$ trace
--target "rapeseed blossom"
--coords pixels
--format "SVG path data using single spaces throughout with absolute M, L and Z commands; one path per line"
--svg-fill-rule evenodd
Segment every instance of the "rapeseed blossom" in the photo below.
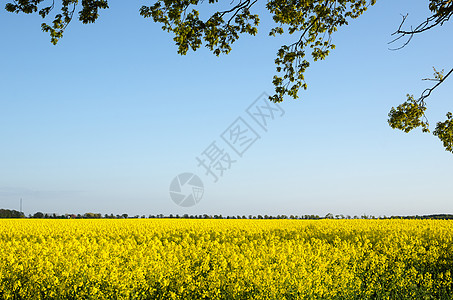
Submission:
M 278 300 L 291 299 L 453 299 L 453 223 L 449 221 L 429 220 L 201 220 L 180 219 L 68 220 L 18 219 L 20 220 L 0 220 L 0 299 L 274 299 Z

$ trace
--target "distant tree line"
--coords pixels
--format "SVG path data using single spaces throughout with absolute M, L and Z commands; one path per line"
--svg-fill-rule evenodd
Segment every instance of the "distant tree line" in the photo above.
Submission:
M 453 219 L 453 214 L 443 214 L 425 215 L 421 216 L 417 215 L 413 216 L 380 216 L 378 217 L 370 215 L 353 216 L 340 214 L 334 215 L 330 213 L 324 216 L 314 215 L 278 215 L 274 216 L 270 215 L 248 215 L 224 216 L 220 214 L 210 215 L 206 214 L 200 215 L 193 215 L 185 214 L 181 215 L 177 214 L 163 215 L 165 214 L 147 215 L 149 216 L 141 215 L 130 216 L 127 214 L 107 214 L 103 215 L 99 213 L 94 213 L 90 212 L 82 214 L 66 214 L 62 215 L 54 213 L 49 213 L 37 212 L 32 215 L 30 213 L 27 218 L 23 212 L 15 211 L 17 210 L 0 209 L 0 218 L 25 218 L 60 219 L 117 219 L 140 218 L 165 218 L 188 219 L 300 219 L 304 220 L 333 219 Z
M 23 218 L 25 217 L 23 213 L 15 210 L 4 209 L 0 209 L 0 218 Z

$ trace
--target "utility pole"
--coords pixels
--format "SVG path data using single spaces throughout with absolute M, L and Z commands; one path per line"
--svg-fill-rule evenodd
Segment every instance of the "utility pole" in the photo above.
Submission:
M 22 198 L 20 198 L 20 213 L 22 213 Z

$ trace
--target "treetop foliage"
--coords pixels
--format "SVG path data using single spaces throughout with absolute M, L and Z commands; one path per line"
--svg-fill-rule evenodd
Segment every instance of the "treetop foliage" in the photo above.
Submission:
M 296 36 L 293 43 L 281 46 L 276 55 L 276 72 L 272 81 L 275 87 L 275 93 L 270 97 L 270 101 L 281 102 L 287 95 L 297 100 L 300 89 L 307 89 L 304 74 L 310 65 L 309 60 L 324 60 L 335 46 L 332 41 L 332 36 L 341 26 L 347 25 L 350 20 L 360 17 L 370 6 L 375 4 L 377 0 L 267 0 L 266 6 L 276 25 L 269 32 L 270 36 L 286 34 Z M 233 0 L 228 9 L 218 10 L 206 18 L 201 18 L 199 9 L 202 5 L 219 6 L 219 0 L 176 0 L 159 0 L 148 6 L 141 6 L 139 13 L 145 18 L 151 18 L 154 22 L 162 24 L 162 29 L 174 35 L 178 54 L 185 55 L 189 50 L 196 51 L 204 44 L 214 55 L 227 54 L 231 51 L 232 44 L 243 34 L 257 35 L 260 20 L 258 15 L 252 12 L 258 0 Z M 5 6 L 7 11 L 15 13 L 37 13 L 45 20 L 53 10 L 58 10 L 50 25 L 44 22 L 41 26 L 43 31 L 49 33 L 53 44 L 57 44 L 63 35 L 64 31 L 77 12 L 79 21 L 85 24 L 95 22 L 99 16 L 99 11 L 109 8 L 107 0 L 13 0 Z M 435 86 L 424 91 L 419 99 L 415 99 L 413 95 L 407 95 L 407 100 L 396 108 L 390 110 L 388 122 L 391 127 L 407 132 L 421 126 L 423 132 L 429 132 L 429 123 L 425 115 L 426 107 L 425 99 L 452 73 L 452 69 L 446 75 L 435 70 L 434 78 L 429 80 L 438 81 Z M 415 35 L 444 24 L 453 15 L 453 0 L 427 0 L 431 14 L 426 20 L 410 30 L 402 29 L 408 16 L 405 15 L 397 30 L 392 34 L 397 37 L 391 43 L 403 41 L 399 49 L 406 46 Z M 438 122 L 434 134 L 442 141 L 446 150 L 453 152 L 453 123 L 449 112 L 445 122 Z M 59 8 L 55 7 L 56 1 Z

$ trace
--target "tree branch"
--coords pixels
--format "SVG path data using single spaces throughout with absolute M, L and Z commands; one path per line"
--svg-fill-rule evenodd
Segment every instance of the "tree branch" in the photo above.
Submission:
M 438 83 L 431 88 L 428 88 L 423 91 L 420 98 L 417 100 L 422 104 L 424 104 L 424 100 L 428 97 L 429 97 L 433 90 L 435 89 L 447 79 L 453 72 L 453 67 L 446 75 L 439 79 L 437 79 L 438 81 Z M 432 78 L 431 80 L 433 80 Z
M 437 26 L 442 26 L 444 22 L 448 21 L 453 14 L 453 0 L 444 0 L 444 1 L 431 5 L 430 9 L 434 14 L 421 23 L 414 29 L 407 30 L 403 30 L 402 28 L 409 14 L 402 15 L 402 20 L 398 28 L 392 35 L 397 35 L 399 36 L 387 44 L 392 44 L 397 41 L 404 37 L 408 37 L 407 41 L 404 42 L 400 47 L 394 48 L 389 48 L 389 50 L 398 50 L 404 48 L 411 41 L 413 36 L 420 33 L 424 32 Z

